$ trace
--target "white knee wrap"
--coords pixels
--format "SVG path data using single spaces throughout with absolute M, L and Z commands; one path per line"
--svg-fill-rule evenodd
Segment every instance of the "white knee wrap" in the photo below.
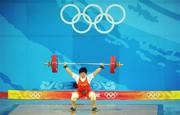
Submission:
M 89 94 L 89 98 L 92 100 L 96 100 L 96 94 L 94 92 L 90 92 Z
M 77 92 L 73 92 L 71 97 L 71 101 L 76 101 L 79 97 L 78 93 Z

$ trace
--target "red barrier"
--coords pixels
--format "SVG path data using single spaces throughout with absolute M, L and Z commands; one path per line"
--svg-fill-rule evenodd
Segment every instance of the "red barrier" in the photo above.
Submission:
M 7 98 L 8 97 L 8 93 L 6 92 L 0 92 L 0 98 Z
M 180 100 L 180 91 L 96 91 L 96 96 L 98 100 Z M 23 91 L 17 90 L 9 90 L 8 93 L 8 99 L 44 99 L 56 99 L 69 100 L 71 97 L 73 91 L 46 91 L 24 90 Z M 86 98 L 80 98 L 83 99 L 88 99 Z

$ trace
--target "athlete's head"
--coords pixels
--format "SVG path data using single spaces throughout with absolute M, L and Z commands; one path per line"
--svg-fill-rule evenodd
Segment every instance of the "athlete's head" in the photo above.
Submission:
M 85 78 L 87 74 L 87 69 L 85 67 L 81 67 L 79 70 L 79 73 L 80 77 Z

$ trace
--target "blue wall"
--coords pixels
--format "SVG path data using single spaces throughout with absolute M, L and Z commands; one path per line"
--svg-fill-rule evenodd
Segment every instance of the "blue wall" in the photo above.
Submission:
M 180 0 L 120 0 L 73 0 L 74 2 L 70 0 L 0 0 L 0 91 L 6 91 L 9 89 L 57 89 L 61 89 L 61 82 L 73 82 L 73 80 L 65 71 L 63 67 L 59 67 L 59 73 L 53 74 L 50 69 L 43 65 L 43 63 L 49 60 L 52 54 L 58 54 L 59 60 L 71 62 L 77 61 L 86 62 L 109 62 L 110 55 L 116 55 L 118 60 L 125 65 L 117 70 L 115 74 L 109 74 L 109 67 L 106 67 L 93 81 L 94 85 L 94 89 L 101 90 L 101 89 L 112 90 L 180 90 L 180 30 Z M 72 2 L 82 9 L 89 4 L 96 3 L 104 9 L 112 4 L 120 4 L 126 9 L 126 19 L 122 24 L 116 25 L 114 29 L 108 34 L 101 34 L 92 27 L 90 31 L 84 34 L 80 34 L 75 32 L 70 25 L 65 24 L 61 19 L 59 15 L 60 10 L 64 5 Z M 82 28 L 88 24 L 81 20 L 77 26 Z M 76 65 L 71 67 L 76 73 L 81 66 Z M 89 72 L 93 71 L 97 66 L 87 66 Z M 65 17 L 72 17 L 73 13 L 71 12 L 66 12 Z M 108 24 L 101 22 L 100 27 L 102 30 Z M 115 20 L 117 12 L 112 13 Z M 97 88 L 99 84 L 103 88 Z

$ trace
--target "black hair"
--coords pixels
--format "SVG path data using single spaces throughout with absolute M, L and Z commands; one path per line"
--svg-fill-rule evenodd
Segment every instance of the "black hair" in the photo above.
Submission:
M 86 67 L 82 67 L 79 69 L 79 73 L 85 72 L 87 75 L 87 71 Z

